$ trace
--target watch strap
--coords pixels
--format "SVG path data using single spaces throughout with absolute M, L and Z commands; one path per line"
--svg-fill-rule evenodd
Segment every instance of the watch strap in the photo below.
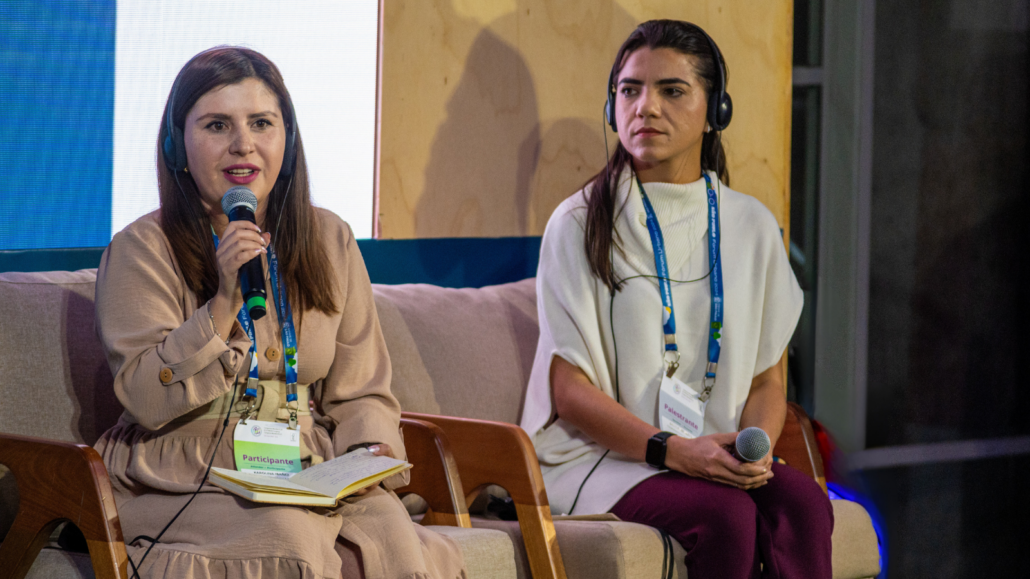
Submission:
M 673 435 L 673 433 L 667 432 L 660 432 L 648 439 L 645 457 L 645 461 L 650 465 L 658 469 L 666 469 L 665 462 L 667 448 L 667 439 Z

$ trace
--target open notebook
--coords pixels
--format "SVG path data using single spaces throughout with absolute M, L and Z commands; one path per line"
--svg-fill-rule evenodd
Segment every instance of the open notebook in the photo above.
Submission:
M 309 468 L 284 480 L 268 476 L 240 472 L 216 467 L 212 468 L 210 482 L 230 492 L 254 502 L 263 503 L 333 507 L 341 499 L 357 491 L 372 485 L 412 467 L 411 463 L 386 456 L 377 456 L 364 449 L 359 449 Z

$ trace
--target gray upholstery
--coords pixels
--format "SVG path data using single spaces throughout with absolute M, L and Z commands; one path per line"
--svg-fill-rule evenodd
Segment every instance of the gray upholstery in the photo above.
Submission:
M 514 283 L 475 289 L 455 289 L 419 284 L 397 285 L 373 285 L 375 299 L 394 370 L 392 389 L 406 411 L 417 412 L 518 423 L 535 352 L 538 332 L 534 279 L 528 279 Z

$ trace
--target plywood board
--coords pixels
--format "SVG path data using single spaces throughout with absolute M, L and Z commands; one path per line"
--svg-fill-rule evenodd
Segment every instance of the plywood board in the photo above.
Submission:
M 792 5 L 790 1 L 717 0 L 703 3 L 678 0 L 382 0 L 380 142 L 378 177 L 380 238 L 477 237 L 541 235 L 552 210 L 605 164 L 605 136 L 613 149 L 617 138 L 602 122 L 607 75 L 618 47 L 639 22 L 654 18 L 676 18 L 698 23 L 712 35 L 725 55 L 729 71 L 728 89 L 734 101 L 734 120 L 724 134 L 733 188 L 752 195 L 767 205 L 786 230 L 789 220 L 789 164 L 791 91 Z

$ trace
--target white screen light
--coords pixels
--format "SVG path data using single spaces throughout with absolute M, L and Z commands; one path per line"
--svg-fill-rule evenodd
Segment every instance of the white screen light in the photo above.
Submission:
M 139 217 L 158 208 L 156 143 L 164 105 L 177 72 L 194 54 L 217 45 L 241 45 L 261 52 L 277 65 L 292 96 L 305 149 L 313 202 L 338 214 L 350 224 L 358 238 L 369 238 L 372 231 L 378 0 L 312 1 L 285 3 L 280 0 L 251 0 L 244 4 L 222 0 L 119 0 L 117 7 L 112 222 L 112 235 Z

